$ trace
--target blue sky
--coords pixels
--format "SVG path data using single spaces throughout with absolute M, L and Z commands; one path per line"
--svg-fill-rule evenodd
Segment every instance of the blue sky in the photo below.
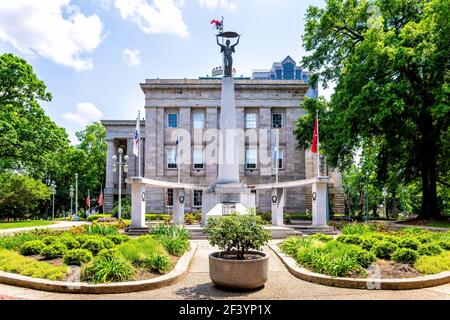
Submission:
M 273 0 L 38 0 L 0 0 L 0 53 L 11 52 L 24 58 L 32 65 L 39 78 L 43 80 L 53 95 L 52 103 L 42 104 L 48 115 L 59 125 L 66 128 L 72 140 L 76 131 L 83 129 L 87 123 L 100 119 L 135 119 L 138 109 L 143 110 L 144 96 L 138 84 L 149 78 L 196 78 L 209 74 L 212 68 L 221 64 L 221 58 L 210 22 L 214 18 L 225 17 L 225 29 L 236 31 L 242 35 L 234 60 L 238 75 L 250 76 L 253 69 L 270 68 L 273 61 L 280 61 L 289 54 L 298 62 L 305 53 L 301 46 L 301 36 L 304 26 L 304 16 L 309 5 L 323 6 L 325 1 Z M 332 90 L 319 92 L 328 97 Z

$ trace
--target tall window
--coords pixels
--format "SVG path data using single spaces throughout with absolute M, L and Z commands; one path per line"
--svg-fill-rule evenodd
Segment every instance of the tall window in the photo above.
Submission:
M 245 128 L 248 129 L 253 129 L 257 127 L 257 114 L 255 113 L 246 113 L 245 116 Z
M 193 128 L 196 129 L 202 129 L 204 128 L 205 116 L 203 112 L 194 112 L 193 115 Z
M 284 155 L 284 151 L 283 149 L 279 149 L 278 152 L 278 157 L 277 161 L 278 169 L 283 169 Z
M 196 169 L 200 169 L 204 168 L 203 157 L 203 148 L 201 147 L 195 147 L 193 151 L 193 160 L 194 168 Z
M 169 113 L 167 116 L 167 127 L 170 128 L 177 128 L 178 126 L 178 115 L 175 113 Z
M 170 169 L 175 169 L 177 168 L 176 157 L 176 147 L 171 147 L 166 149 L 166 154 L 167 168 Z
M 272 128 L 281 128 L 283 127 L 282 114 L 280 113 L 273 113 L 272 116 Z
M 202 205 L 202 190 L 194 190 L 193 202 L 193 206 L 196 207 L 201 207 Z
M 174 201 L 173 194 L 174 196 L 173 192 L 173 189 L 167 189 L 167 206 L 172 207 L 173 205 L 173 199 Z
M 246 156 L 245 160 L 246 165 L 246 169 L 256 169 L 257 165 L 257 149 L 255 148 L 248 148 L 250 149 L 246 149 Z

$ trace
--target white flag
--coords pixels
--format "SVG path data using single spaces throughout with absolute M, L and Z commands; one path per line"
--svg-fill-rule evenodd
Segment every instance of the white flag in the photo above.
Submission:
M 140 120 L 140 116 L 138 116 L 136 127 L 135 131 L 134 136 L 133 154 L 136 156 L 139 156 L 139 142 Z

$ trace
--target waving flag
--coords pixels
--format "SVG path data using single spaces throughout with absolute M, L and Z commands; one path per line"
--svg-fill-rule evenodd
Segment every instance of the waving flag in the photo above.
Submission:
M 318 149 L 318 142 L 319 144 L 318 135 L 318 115 L 317 113 L 315 121 L 314 130 L 312 141 L 311 151 L 314 153 L 317 153 Z
M 138 115 L 138 119 L 137 120 L 135 132 L 133 138 L 134 143 L 133 148 L 133 153 L 135 156 L 139 156 L 139 140 L 140 122 L 140 115 Z
M 91 205 L 90 195 L 88 190 L 88 197 L 86 199 L 86 204 L 88 207 L 89 209 Z
M 102 191 L 101 189 L 100 194 L 98 200 L 98 206 L 101 207 L 103 203 L 103 200 Z
M 221 32 L 223 32 L 223 19 L 222 17 L 222 21 L 216 20 L 218 19 L 213 19 L 210 23 L 210 24 L 215 26 L 215 28 Z

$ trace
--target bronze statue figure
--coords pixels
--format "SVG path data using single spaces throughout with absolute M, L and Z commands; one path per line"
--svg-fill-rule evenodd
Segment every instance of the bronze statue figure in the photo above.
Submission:
M 224 63 L 224 77 L 232 77 L 232 73 L 233 63 L 232 54 L 235 53 L 235 48 L 239 43 L 240 36 L 233 32 L 225 32 L 227 33 L 223 33 L 216 35 L 217 44 L 221 47 L 221 53 L 223 53 Z M 237 42 L 233 45 L 230 46 L 230 42 L 231 43 L 229 39 L 226 40 L 226 45 L 219 44 L 219 39 L 218 41 L 219 36 L 229 38 L 238 36 L 237 37 Z

